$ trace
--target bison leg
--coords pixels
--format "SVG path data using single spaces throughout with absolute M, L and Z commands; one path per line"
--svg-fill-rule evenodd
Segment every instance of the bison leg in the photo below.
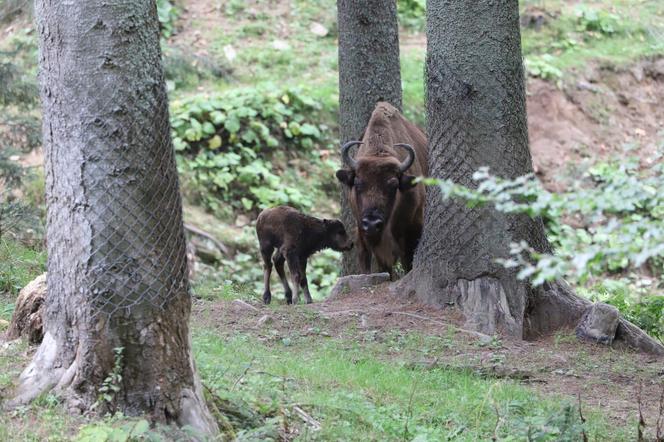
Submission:
M 417 248 L 421 232 L 421 228 L 420 230 L 406 236 L 406 238 L 403 257 L 402 255 L 401 260 L 402 264 L 405 273 L 409 273 L 412 268 L 413 259 Z
M 261 251 L 264 267 L 264 283 L 263 302 L 268 305 L 271 301 L 270 282 L 271 271 L 272 269 L 272 264 L 271 259 L 274 248 L 271 246 L 262 246 Z
M 295 290 L 293 298 L 293 304 L 299 304 L 300 298 L 300 287 L 301 271 L 300 260 L 299 256 L 296 251 L 286 251 L 285 255 L 288 265 Z
M 282 253 L 278 250 L 275 254 L 273 258 L 274 265 L 283 286 L 285 294 L 285 297 L 287 304 L 292 304 L 292 292 L 290 287 L 286 276 L 284 267 L 285 259 Z
M 300 286 L 304 292 L 305 300 L 307 304 L 311 304 L 313 301 L 310 294 L 308 285 L 308 281 L 306 275 L 306 269 L 307 261 L 305 260 L 300 262 L 300 272 L 299 270 L 300 278 Z

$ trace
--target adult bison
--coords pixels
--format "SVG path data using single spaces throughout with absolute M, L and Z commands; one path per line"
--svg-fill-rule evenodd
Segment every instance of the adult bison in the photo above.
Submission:
M 351 141 L 344 144 L 341 151 L 344 164 L 349 168 L 337 170 L 336 176 L 347 188 L 351 208 L 357 224 L 358 237 L 357 241 L 359 264 L 363 273 L 371 272 L 371 256 L 375 256 L 379 269 L 393 274 L 393 267 L 398 259 L 406 271 L 411 270 L 413 256 L 422 232 L 425 191 L 423 184 L 415 184 L 415 177 L 428 174 L 428 154 L 426 137 L 418 127 L 404 118 L 396 108 L 386 102 L 379 102 L 373 111 L 361 141 Z M 360 145 L 354 157 L 349 153 L 354 145 Z

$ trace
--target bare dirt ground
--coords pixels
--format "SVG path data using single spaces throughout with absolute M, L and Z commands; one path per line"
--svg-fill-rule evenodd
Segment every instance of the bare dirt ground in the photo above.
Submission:
M 575 402 L 580 397 L 583 405 L 601 410 L 611 422 L 622 426 L 638 417 L 638 397 L 640 389 L 642 411 L 647 424 L 654 425 L 660 412 L 659 401 L 664 388 L 664 358 L 636 353 L 629 350 L 579 342 L 570 330 L 537 341 L 529 342 L 482 337 L 464 329 L 461 314 L 453 307 L 441 310 L 390 294 L 389 287 L 384 285 L 324 302 L 297 306 L 281 305 L 266 307 L 257 301 L 198 301 L 194 307 L 194 322 L 205 328 L 215 330 L 224 337 L 240 333 L 251 335 L 268 344 L 274 339 L 289 336 L 305 336 L 311 339 L 337 339 L 343 342 L 365 343 L 380 342 L 386 334 L 397 333 L 404 336 L 415 334 L 440 338 L 449 344 L 436 349 L 435 354 L 425 355 L 414 353 L 385 353 L 384 358 L 403 361 L 421 369 L 448 368 L 472 371 L 484 377 L 508 379 L 523 383 L 540 393 L 564 396 Z
M 595 64 L 576 74 L 561 88 L 541 80 L 531 80 L 528 85 L 528 111 L 529 131 L 534 167 L 547 188 L 554 191 L 564 186 L 564 174 L 574 174 L 579 168 L 598 159 L 626 155 L 626 145 L 633 148 L 628 154 L 640 157 L 642 165 L 650 165 L 654 160 L 658 145 L 664 137 L 664 58 L 651 61 L 644 61 L 630 67 L 620 68 L 605 67 Z

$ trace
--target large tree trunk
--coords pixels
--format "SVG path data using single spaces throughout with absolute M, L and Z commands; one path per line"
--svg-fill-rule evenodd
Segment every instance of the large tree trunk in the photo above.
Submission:
M 402 96 L 399 54 L 399 43 L 396 1 L 356 0 L 338 0 L 339 48 L 340 134 L 341 142 L 360 139 L 377 102 L 385 101 L 402 110 Z M 357 248 L 343 254 L 342 275 L 360 273 L 357 256 Z M 349 231 L 356 231 L 356 224 L 348 202 L 347 192 L 344 188 L 341 199 L 342 220 Z
M 525 85 L 521 54 L 518 6 L 518 0 L 463 0 L 457 1 L 429 0 L 427 17 L 427 113 L 431 176 L 451 180 L 469 187 L 475 186 L 471 175 L 480 167 L 489 166 L 493 174 L 507 178 L 514 178 L 533 171 L 529 152 L 525 102 Z M 575 296 L 566 284 L 558 282 L 537 288 L 517 279 L 515 271 L 506 269 L 495 262 L 496 258 L 509 257 L 510 243 L 525 241 L 541 252 L 550 252 L 542 222 L 523 216 L 506 215 L 490 207 L 469 208 L 460 202 L 442 199 L 438 188 L 428 188 L 424 231 L 415 257 L 413 271 L 398 285 L 400 289 L 435 305 L 456 304 L 464 313 L 468 326 L 487 334 L 501 332 L 517 338 L 532 338 L 564 326 L 575 326 L 589 306 L 589 302 Z M 629 328 L 623 320 L 618 335 Z
M 56 2 L 37 0 L 36 12 L 40 43 L 40 72 L 45 154 L 48 251 L 48 291 L 43 342 L 29 367 L 22 373 L 14 404 L 25 403 L 51 388 L 64 397 L 71 411 L 87 411 L 98 399 L 100 386 L 115 366 L 114 348 L 123 348 L 119 392 L 101 406 L 130 415 L 148 414 L 156 421 L 191 425 L 206 434 L 218 432 L 207 408 L 192 358 L 189 324 L 191 302 L 187 274 L 186 249 L 177 174 L 170 137 L 168 106 L 162 70 L 155 0 L 106 2 L 98 1 Z

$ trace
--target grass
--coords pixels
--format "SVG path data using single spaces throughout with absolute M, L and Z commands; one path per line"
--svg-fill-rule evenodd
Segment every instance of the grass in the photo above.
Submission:
M 0 294 L 7 293 L 14 295 L 37 275 L 45 271 L 45 265 L 46 255 L 44 251 L 34 249 L 23 245 L 17 242 L 0 238 Z
M 556 18 L 549 18 L 549 23 L 544 25 L 541 30 L 529 29 L 522 30 L 522 43 L 524 55 L 528 59 L 546 54 L 551 55 L 550 64 L 564 72 L 584 66 L 590 61 L 614 65 L 624 65 L 643 58 L 664 53 L 664 5 L 659 1 L 645 0 L 637 2 L 626 0 L 588 2 L 581 6 L 558 0 L 552 0 L 545 3 L 537 1 L 526 2 L 526 6 L 531 5 L 543 6 L 546 11 L 555 14 Z M 578 17 L 584 11 L 600 11 L 600 16 L 591 22 Z M 598 31 L 593 27 L 605 25 L 608 31 Z
M 230 392 L 251 402 L 267 404 L 273 414 L 278 410 L 288 410 L 298 404 L 322 424 L 321 432 L 300 435 L 302 440 L 445 440 L 488 440 L 495 430 L 498 409 L 502 423 L 497 433 L 503 437 L 525 437 L 527 432 L 549 432 L 552 441 L 567 431 L 575 432 L 570 424 L 577 416 L 566 422 L 564 417 L 569 404 L 556 398 L 536 396 L 527 388 L 512 382 L 482 379 L 470 372 L 445 369 L 420 370 L 410 368 L 396 357 L 384 358 L 386 346 L 379 344 L 354 344 L 347 341 L 306 337 L 278 337 L 265 341 L 246 336 L 238 336 L 225 339 L 209 332 L 197 331 L 194 342 L 198 366 L 207 384 L 220 391 Z M 586 429 L 592 440 L 625 440 L 627 435 L 606 425 L 598 413 L 589 413 Z M 411 337 L 404 351 L 421 341 Z

